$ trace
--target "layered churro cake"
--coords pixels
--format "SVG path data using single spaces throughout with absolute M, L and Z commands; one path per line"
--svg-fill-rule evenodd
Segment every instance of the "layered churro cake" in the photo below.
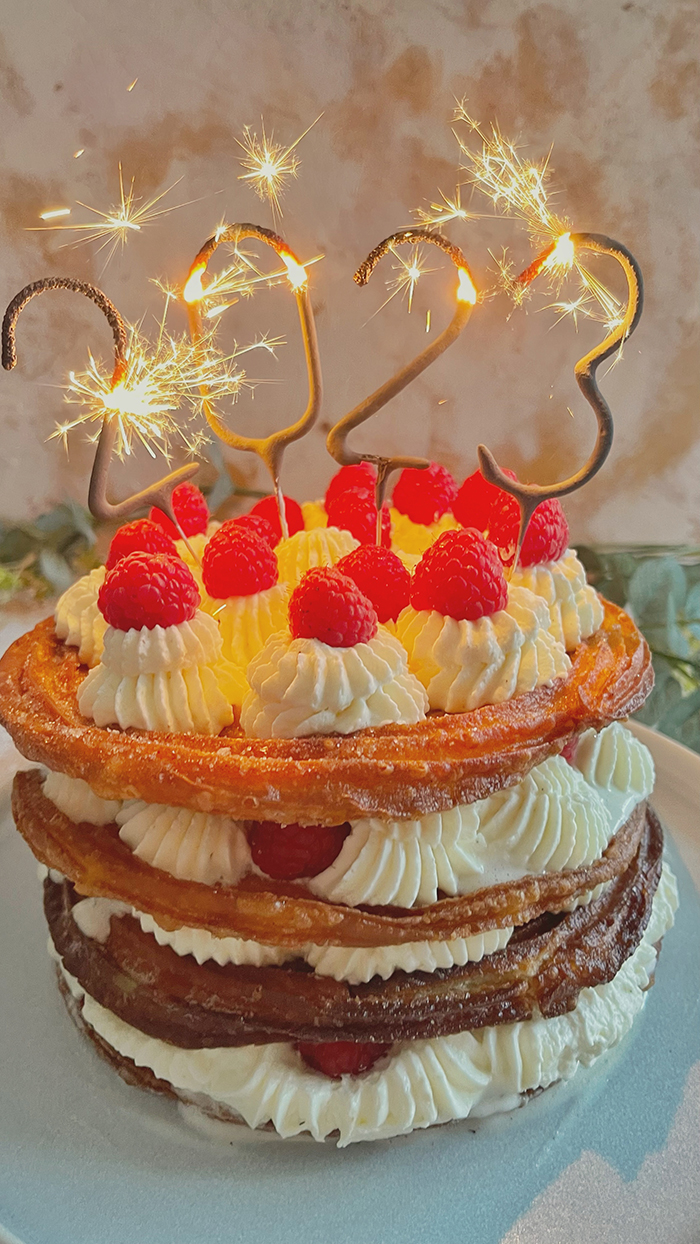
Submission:
M 172 496 L 180 532 L 156 512 L 117 531 L 105 564 L 65 592 L 52 617 L 14 644 L 0 664 L 0 715 L 20 751 L 39 767 L 16 775 L 13 800 L 16 825 L 38 860 L 58 985 L 74 1022 L 128 1083 L 169 1095 L 217 1119 L 347 1144 L 512 1109 L 534 1092 L 586 1068 L 625 1036 L 642 1007 L 677 900 L 658 821 L 648 803 L 655 782 L 651 755 L 623 723 L 648 695 L 653 679 L 648 648 L 631 619 L 588 586 L 558 500 L 537 507 L 514 569 L 519 517 L 514 501 L 475 473 L 458 489 L 443 467 L 401 475 L 376 544 L 377 514 L 370 467 L 337 472 L 325 501 L 306 503 L 286 538 L 262 509 L 213 525 L 197 490 L 185 483 Z

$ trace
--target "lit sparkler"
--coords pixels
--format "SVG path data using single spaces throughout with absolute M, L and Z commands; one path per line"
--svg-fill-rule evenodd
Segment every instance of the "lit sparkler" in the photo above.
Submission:
M 568 299 L 557 299 L 552 305 L 561 318 L 570 314 L 576 322 L 579 315 L 602 322 L 611 332 L 623 322 L 625 307 L 589 269 L 571 244 L 571 224 L 563 215 L 559 215 L 551 208 L 550 169 L 551 148 L 546 158 L 538 163 L 527 160 L 517 146 L 504 137 L 496 123 L 487 132 L 468 113 L 464 103 L 459 103 L 454 120 L 463 123 L 481 140 L 481 150 L 475 150 L 460 135 L 456 134 L 464 160 L 463 167 L 474 187 L 487 197 L 498 214 L 516 218 L 525 224 L 533 245 L 543 253 L 514 280 L 505 259 L 498 264 L 500 282 L 519 306 L 523 302 L 535 277 L 544 272 L 548 275 L 550 291 L 557 297 L 564 280 L 571 272 L 576 274 L 579 286 L 578 296 Z
M 144 201 L 135 192 L 135 179 L 131 179 L 129 186 L 125 189 L 121 162 L 119 168 L 119 201 L 104 212 L 77 199 L 78 204 L 97 218 L 87 222 L 39 226 L 30 231 L 45 229 L 60 230 L 83 234 L 73 245 L 99 242 L 97 253 L 107 250 L 103 271 L 119 247 L 123 249 L 131 235 L 137 233 L 157 219 L 186 204 L 178 204 L 163 208 L 156 207 L 178 183 L 180 179 L 152 198 Z M 63 209 L 61 215 L 69 214 L 71 209 Z M 50 214 L 44 213 L 41 219 L 48 220 Z
M 93 418 L 100 418 L 101 424 L 90 481 L 88 501 L 91 512 L 98 518 L 119 518 L 143 506 L 156 503 L 177 524 L 171 501 L 173 487 L 197 471 L 197 464 L 189 464 L 179 468 L 147 488 L 116 504 L 109 501 L 107 495 L 109 469 L 115 446 L 128 427 L 138 436 L 140 427 L 144 437 L 156 437 L 159 424 L 172 413 L 168 391 L 162 386 L 160 392 L 149 382 L 146 370 L 135 351 L 130 352 L 130 333 L 115 306 L 100 289 L 90 284 L 66 277 L 52 277 L 35 282 L 19 292 L 7 307 L 2 326 L 2 365 L 7 370 L 12 370 L 17 361 L 15 337 L 16 323 L 22 310 L 32 298 L 44 292 L 66 290 L 84 295 L 93 301 L 107 318 L 114 339 L 114 367 L 108 384 L 81 381 L 92 404 Z M 89 408 L 84 419 L 79 421 L 91 421 Z M 100 381 L 99 371 L 95 369 L 95 377 Z M 95 412 L 95 403 L 99 408 L 99 416 Z M 127 449 L 132 444 L 127 438 Z
M 441 201 L 437 203 L 431 203 L 429 209 L 420 208 L 414 209 L 414 213 L 422 226 L 429 228 L 439 228 L 455 220 L 459 220 L 464 222 L 480 218 L 478 214 L 470 211 L 463 207 L 461 199 L 461 185 L 457 185 L 453 198 L 449 198 L 442 191 L 438 191 Z
M 317 122 L 323 114 L 319 115 L 289 147 L 274 141 L 273 131 L 268 137 L 261 119 L 261 138 L 248 126 L 244 127 L 242 139 L 235 140 L 244 153 L 238 160 L 246 171 L 239 176 L 239 180 L 248 181 L 260 199 L 269 202 L 274 220 L 282 217 L 281 199 L 290 178 L 297 178 L 300 161 L 295 149 Z

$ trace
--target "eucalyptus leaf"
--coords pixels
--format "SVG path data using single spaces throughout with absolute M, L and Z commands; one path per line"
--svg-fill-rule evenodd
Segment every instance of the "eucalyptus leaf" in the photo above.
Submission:
M 75 575 L 69 563 L 62 557 L 51 549 L 45 548 L 38 553 L 38 567 L 41 574 L 51 586 L 56 593 L 62 593 L 75 580 Z

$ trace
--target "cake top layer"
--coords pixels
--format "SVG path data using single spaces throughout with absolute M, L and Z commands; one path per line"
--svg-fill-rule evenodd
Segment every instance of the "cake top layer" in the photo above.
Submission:
M 86 721 L 77 708 L 77 691 L 85 676 L 76 652 L 56 639 L 51 618 L 17 641 L 0 661 L 0 719 L 26 758 L 87 781 L 104 798 L 132 797 L 201 810 L 225 813 L 239 819 L 280 819 L 310 824 L 372 816 L 404 818 L 470 802 L 518 780 L 549 755 L 559 752 L 573 733 L 627 717 L 642 705 L 651 688 L 653 677 L 648 646 L 628 615 L 607 602 L 602 628 L 576 649 L 568 677 L 499 705 L 487 705 L 467 713 L 432 712 L 418 724 L 365 730 L 356 735 L 264 740 L 247 739 L 234 725 L 215 737 L 101 729 Z

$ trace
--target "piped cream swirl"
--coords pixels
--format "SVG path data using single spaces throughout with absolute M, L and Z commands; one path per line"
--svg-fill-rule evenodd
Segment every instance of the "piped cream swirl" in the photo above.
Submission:
M 333 566 L 343 557 L 357 548 L 359 543 L 348 531 L 330 526 L 317 526 L 311 529 L 299 531 L 289 538 L 281 540 L 276 549 L 280 580 L 291 585 L 297 585 L 305 573 L 312 568 Z
M 365 728 L 397 723 L 412 724 L 424 718 L 427 707 L 425 694 L 420 684 L 407 668 L 406 654 L 400 643 L 381 626 L 372 640 L 349 647 L 333 647 L 312 638 L 292 639 L 288 633 L 273 635 L 247 669 L 251 689 L 241 709 L 241 727 L 250 738 L 290 738 L 332 733 L 349 734 Z
M 56 604 L 54 615 L 56 636 L 69 646 L 77 647 L 80 662 L 94 668 L 101 658 L 107 624 L 98 607 L 98 594 L 106 575 L 106 567 L 100 566 L 81 578 L 63 593 Z
M 135 728 L 153 731 L 216 734 L 233 720 L 230 701 L 221 689 L 216 669 L 221 661 L 221 640 L 216 622 L 199 610 L 192 620 L 165 628 L 159 626 L 121 631 L 109 627 L 105 635 L 103 654 L 99 665 L 92 669 L 78 691 L 78 705 L 84 716 L 92 718 L 98 726 L 118 724 L 122 729 Z
M 466 712 L 487 704 L 497 704 L 568 675 L 571 663 L 562 645 L 549 633 L 550 617 L 546 603 L 524 587 L 509 588 L 507 608 L 474 621 L 453 619 L 434 611 L 416 611 L 410 606 L 404 609 L 397 620 L 397 636 L 407 650 L 410 668 L 426 689 L 431 708 L 454 712 Z
M 49 770 L 43 784 L 43 794 L 69 819 L 77 823 L 86 823 L 99 826 L 114 823 L 122 805 L 122 800 L 106 800 L 97 795 L 86 781 Z
M 238 680 L 237 697 L 233 702 L 240 705 L 248 689 L 246 673 L 248 664 L 261 650 L 270 636 L 287 628 L 287 615 L 289 588 L 286 584 L 280 583 L 257 593 L 231 597 L 225 600 L 219 600 L 205 596 L 201 607 L 215 619 L 221 633 L 223 659 L 235 672 Z
M 146 863 L 175 877 L 211 885 L 219 883 L 234 885 L 249 870 L 251 863 L 250 851 L 243 827 L 237 822 L 225 816 L 128 799 L 114 818 L 120 827 L 119 835 L 137 857 Z
M 385 822 L 370 818 L 355 821 L 335 861 L 326 870 L 307 882 L 313 893 L 331 902 L 349 905 L 390 905 L 407 908 L 428 906 L 438 901 L 439 892 L 448 895 L 463 894 L 530 874 L 547 873 L 594 862 L 605 849 L 614 831 L 614 822 L 599 794 L 563 758 L 553 757 L 532 769 L 525 779 L 482 800 L 415 820 Z
M 604 615 L 601 599 L 595 589 L 587 583 L 584 568 L 573 549 L 569 549 L 563 557 L 557 561 L 519 568 L 513 572 L 510 581 L 511 587 L 525 587 L 546 601 L 550 614 L 550 632 L 571 653 L 582 641 L 597 631 L 602 624 Z

